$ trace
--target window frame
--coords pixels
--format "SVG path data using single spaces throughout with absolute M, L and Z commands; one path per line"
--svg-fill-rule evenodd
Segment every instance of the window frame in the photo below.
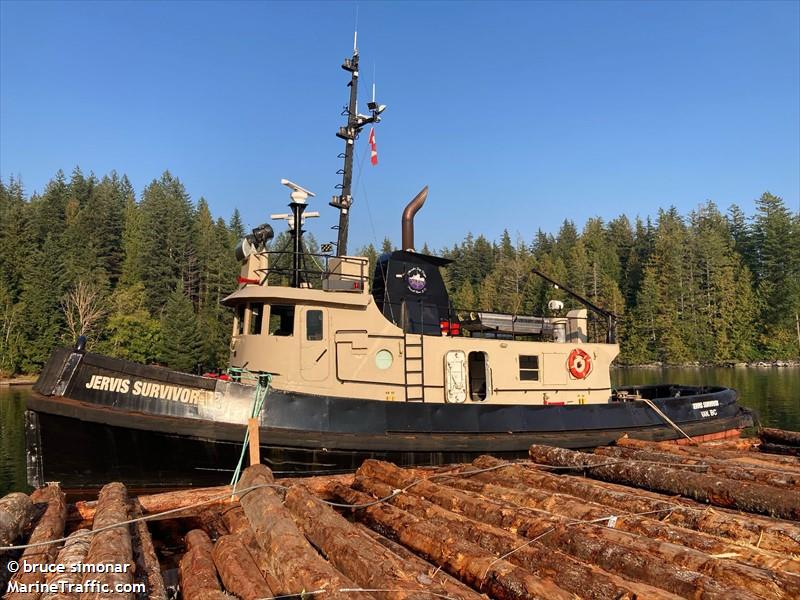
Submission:
M 267 335 L 274 337 L 292 337 L 294 336 L 297 307 L 293 304 L 269 304 L 269 318 L 267 328 Z M 278 334 L 277 331 L 282 331 L 282 326 L 287 322 L 284 320 L 289 314 L 281 314 L 283 310 L 279 310 L 276 316 L 276 309 L 289 309 L 291 312 L 291 330 L 287 333 Z M 280 322 L 274 330 L 273 326 L 273 317 L 277 316 L 281 318 Z
M 534 355 L 525 355 L 522 354 L 518 355 L 519 377 L 520 381 L 540 381 L 540 373 L 541 369 L 540 358 L 538 354 Z M 523 359 L 529 360 L 532 359 L 535 366 L 523 366 Z
M 247 330 L 249 335 L 261 335 L 263 328 L 263 320 L 265 307 L 265 303 L 263 302 L 252 302 L 248 304 L 249 317 Z M 260 311 L 254 310 L 254 307 L 260 307 Z
M 307 309 L 306 314 L 305 325 L 306 341 L 322 341 L 325 339 L 324 324 L 324 319 L 325 319 L 323 310 L 319 309 Z M 319 315 L 318 321 L 315 325 L 315 333 L 314 337 L 311 336 L 312 330 L 309 319 L 312 317 L 312 314 Z M 318 327 L 318 334 L 316 328 L 316 327 Z

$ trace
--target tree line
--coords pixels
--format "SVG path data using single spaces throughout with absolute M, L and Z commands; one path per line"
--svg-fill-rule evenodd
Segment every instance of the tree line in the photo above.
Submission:
M 60 171 L 41 192 L 27 197 L 19 180 L 0 181 L 0 374 L 37 373 L 57 345 L 73 344 L 79 335 L 87 335 L 90 350 L 143 363 L 156 363 L 187 371 L 222 368 L 227 364 L 232 314 L 219 300 L 236 289 L 239 267 L 232 251 L 245 232 L 238 210 L 227 220 L 213 217 L 203 197 L 193 202 L 179 179 L 166 172 L 146 186 L 138 197 L 128 179 L 113 172 L 100 178 L 76 168 L 68 178 Z M 674 208 L 659 211 L 656 220 L 621 216 L 609 222 L 590 217 L 581 231 L 567 219 L 556 235 L 539 231 L 530 242 L 505 232 L 498 243 L 470 234 L 462 241 L 437 253 L 454 261 L 444 272 L 455 307 L 468 310 L 491 310 L 522 314 L 548 314 L 548 300 L 563 299 L 567 307 L 577 306 L 567 295 L 530 273 L 534 266 L 579 294 L 620 316 L 621 361 L 635 364 L 656 361 L 672 363 L 786 359 L 800 356 L 800 214 L 793 214 L 780 198 L 765 192 L 758 200 L 751 218 L 734 204 L 724 214 L 710 201 L 684 217 Z M 375 264 L 379 250 L 371 244 L 359 250 Z M 392 243 L 386 239 L 379 251 L 391 251 Z M 272 248 L 281 247 L 285 234 L 273 241 Z M 308 247 L 316 249 L 315 241 L 309 236 Z

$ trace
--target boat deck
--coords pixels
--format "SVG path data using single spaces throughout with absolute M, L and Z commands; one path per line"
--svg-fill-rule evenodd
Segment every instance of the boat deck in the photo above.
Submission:
M 545 446 L 531 446 L 529 461 L 504 461 L 486 456 L 469 463 L 433 469 L 414 469 L 374 460 L 366 461 L 355 474 L 276 480 L 263 464 L 246 469 L 234 495 L 228 487 L 191 489 L 130 498 L 120 482 L 106 485 L 95 500 L 66 503 L 63 491 L 54 483 L 27 496 L 11 494 L 0 501 L 0 544 L 45 542 L 69 536 L 65 542 L 0 553 L 0 560 L 89 565 L 100 563 L 130 565 L 124 573 L 73 574 L 73 582 L 99 581 L 112 585 L 141 584 L 139 591 L 106 597 L 211 599 L 234 596 L 251 600 L 278 596 L 393 599 L 441 597 L 478 600 L 482 595 L 503 600 L 529 598 L 800 598 L 800 433 L 763 431 L 761 439 L 729 440 L 693 445 L 627 440 L 586 453 Z M 18 583 L 53 582 L 70 574 L 17 573 L 12 580 Z M 2 569 L 0 581 L 7 590 L 8 569 Z

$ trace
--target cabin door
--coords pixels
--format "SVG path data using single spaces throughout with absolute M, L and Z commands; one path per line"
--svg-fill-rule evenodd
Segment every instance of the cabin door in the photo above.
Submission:
M 330 368 L 330 360 L 332 352 L 330 348 L 331 342 L 329 334 L 328 311 L 322 307 L 304 307 L 301 312 L 300 374 L 305 381 L 322 381 L 328 379 Z

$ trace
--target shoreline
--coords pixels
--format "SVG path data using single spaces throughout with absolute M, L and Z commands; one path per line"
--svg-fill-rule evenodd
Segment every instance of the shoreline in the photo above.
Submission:
M 691 362 L 675 364 L 669 363 L 656 362 L 641 364 L 611 364 L 612 369 L 675 369 L 708 368 L 762 369 L 767 368 L 800 368 L 800 360 L 775 360 L 769 361 L 761 360 L 748 362 L 742 361 L 727 361 L 716 363 Z
M 27 386 L 31 386 L 35 384 L 38 376 L 21 376 L 17 377 L 5 378 L 0 378 L 0 387 Z

